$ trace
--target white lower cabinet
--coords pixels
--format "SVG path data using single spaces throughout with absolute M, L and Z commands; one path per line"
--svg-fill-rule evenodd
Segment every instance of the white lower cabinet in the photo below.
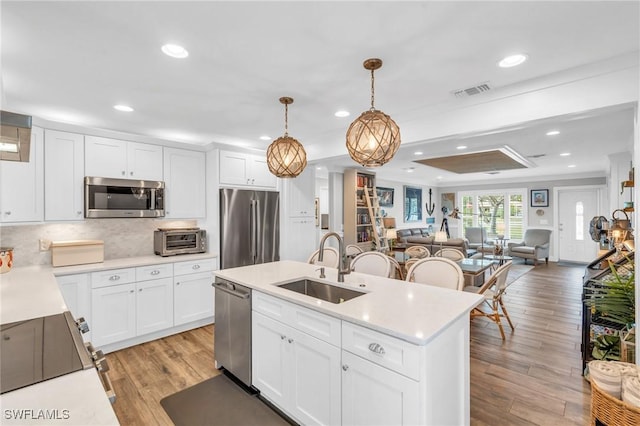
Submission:
M 212 285 L 214 279 L 213 272 L 215 269 L 215 263 L 214 259 L 205 259 L 207 260 L 195 261 L 178 262 L 174 264 L 174 324 L 175 326 L 210 317 L 214 315 L 214 291 Z
M 253 384 L 268 399 L 301 424 L 340 424 L 340 352 L 339 348 L 254 311 L 252 321 L 253 332 L 252 353 L 260 355 L 253 358 Z
M 68 309 L 76 320 L 82 316 L 88 325 L 90 332 L 83 334 L 84 341 L 91 341 L 92 318 L 91 317 L 91 291 L 90 278 L 89 274 L 78 274 L 74 275 L 60 276 L 56 279 Z
M 419 383 L 413 380 L 343 350 L 342 355 L 342 424 L 349 425 L 393 425 L 420 424 L 419 411 L 420 407 L 419 392 Z
M 173 281 L 170 277 L 161 279 L 139 282 L 136 283 L 136 335 L 142 335 L 169 328 L 173 326 Z
M 130 283 L 92 289 L 92 314 L 93 318 L 92 337 L 94 345 L 99 346 L 135 337 L 136 333 L 136 319 L 135 315 L 136 305 L 135 283 Z

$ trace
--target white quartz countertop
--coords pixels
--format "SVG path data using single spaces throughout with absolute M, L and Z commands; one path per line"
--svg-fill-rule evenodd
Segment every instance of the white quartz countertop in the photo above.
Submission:
M 8 425 L 119 425 L 118 420 L 105 393 L 104 389 L 95 369 L 88 369 L 65 375 L 0 395 L 0 402 L 1 416 L 0 424 Z
M 199 254 L 162 257 L 158 256 L 143 256 L 109 260 L 99 263 L 60 267 L 53 267 L 49 265 L 42 265 L 14 268 L 7 273 L 0 275 L 0 324 L 26 320 L 60 313 L 68 309 L 56 282 L 55 276 L 59 276 L 95 272 L 104 270 L 125 268 L 167 263 L 208 259 L 217 257 L 217 253 L 203 253 Z
M 214 271 L 216 276 L 289 301 L 341 319 L 349 321 L 419 345 L 425 345 L 461 316 L 466 315 L 484 299 L 481 295 L 439 288 L 431 286 L 352 272 L 345 276 L 345 283 L 337 283 L 337 269 L 325 268 L 327 279 L 319 279 L 318 265 L 289 261 L 280 261 L 262 264 Z M 301 278 L 307 278 L 365 292 L 366 294 L 339 304 L 335 304 L 297 293 L 277 286 Z

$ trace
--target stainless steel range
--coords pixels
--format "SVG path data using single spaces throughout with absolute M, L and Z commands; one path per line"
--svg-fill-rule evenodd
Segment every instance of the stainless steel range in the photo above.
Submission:
M 2 355 L 0 359 L 0 394 L 76 371 L 93 368 L 97 369 L 110 400 L 114 402 L 115 398 L 107 372 L 109 368 L 102 352 L 94 349 L 92 345 L 83 341 L 81 334 L 90 330 L 82 317 L 76 322 L 69 311 L 58 314 L 0 325 L 0 351 Z

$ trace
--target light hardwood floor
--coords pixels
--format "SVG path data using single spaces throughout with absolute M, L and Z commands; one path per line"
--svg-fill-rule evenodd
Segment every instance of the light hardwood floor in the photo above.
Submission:
M 513 334 L 507 325 L 505 330 L 507 337 L 504 343 L 495 324 L 481 318 L 474 319 L 471 324 L 471 425 L 581 425 L 589 423 L 590 388 L 581 375 L 580 333 L 581 319 L 581 279 L 584 268 L 563 266 L 552 263 L 539 265 L 521 277 L 508 288 L 505 303 L 516 328 Z M 117 398 L 114 408 L 122 425 L 172 425 L 159 403 L 162 398 L 218 374 L 213 362 L 213 325 L 111 353 L 107 355 Z

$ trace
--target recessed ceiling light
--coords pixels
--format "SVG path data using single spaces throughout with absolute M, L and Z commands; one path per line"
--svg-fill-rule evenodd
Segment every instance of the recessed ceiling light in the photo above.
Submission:
M 186 58 L 189 54 L 187 50 L 183 47 L 179 45 L 173 44 L 166 44 L 161 47 L 162 52 L 171 57 L 176 58 Z
M 570 168 L 574 168 L 577 166 L 574 164 L 570 165 L 567 166 Z
M 551 130 L 546 133 L 547 136 L 552 136 L 560 134 L 561 133 L 557 130 Z
M 521 64 L 527 60 L 527 55 L 523 54 L 516 54 L 505 57 L 498 64 L 499 67 L 506 68 L 513 67 Z
M 418 151 L 414 152 L 414 155 L 419 156 L 419 155 L 423 155 L 423 152 L 421 151 Z
M 258 138 L 261 140 L 267 141 L 273 139 L 269 136 L 267 135 L 263 135 Z
M 334 115 L 337 117 L 342 118 L 350 116 L 350 112 L 345 110 L 338 110 L 340 111 L 336 111 Z
M 459 145 L 461 146 L 457 146 L 456 149 L 461 150 L 467 149 L 467 146 L 465 145 Z
M 563 152 L 565 153 L 561 153 L 560 156 L 569 156 L 572 154 L 568 152 Z
M 132 112 L 135 110 L 131 107 L 126 105 L 118 104 L 119 105 L 114 105 L 113 108 L 119 111 L 128 112 Z

